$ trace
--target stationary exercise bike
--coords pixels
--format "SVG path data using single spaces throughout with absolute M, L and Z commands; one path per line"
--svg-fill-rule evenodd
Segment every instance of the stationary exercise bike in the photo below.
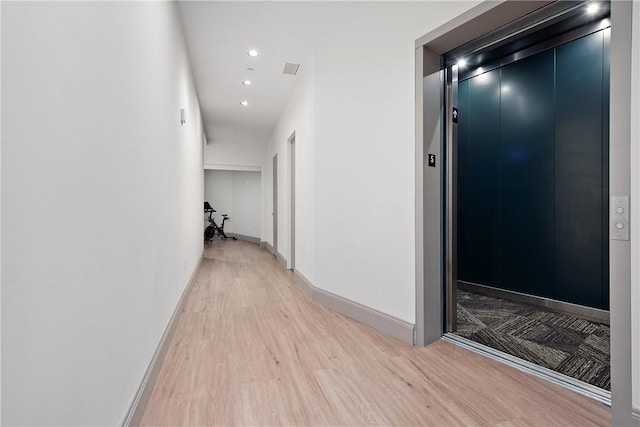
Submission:
M 204 212 L 209 214 L 208 220 L 211 225 L 207 226 L 204 232 L 204 241 L 205 243 L 213 239 L 217 232 L 220 237 L 226 240 L 228 239 L 237 240 L 237 237 L 229 237 L 225 234 L 224 229 L 225 222 L 231 218 L 226 214 L 222 215 L 223 219 L 221 224 L 219 227 L 212 215 L 216 211 L 211 207 L 210 203 L 205 201 L 204 204 Z

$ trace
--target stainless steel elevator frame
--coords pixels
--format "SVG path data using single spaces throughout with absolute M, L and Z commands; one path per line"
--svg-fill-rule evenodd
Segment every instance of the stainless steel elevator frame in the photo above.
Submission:
M 453 120 L 453 110 L 458 104 L 458 66 L 454 65 L 445 69 L 446 83 L 445 117 L 446 171 L 446 212 L 445 217 L 446 237 L 445 241 L 446 257 L 446 296 L 445 300 L 446 332 L 453 332 L 457 330 L 457 203 L 457 125 Z
M 445 257 L 444 230 L 445 179 L 441 161 L 436 167 L 429 167 L 426 161 L 428 153 L 437 153 L 439 158 L 444 149 L 443 133 L 445 112 L 444 95 L 444 66 L 441 60 L 441 55 L 493 31 L 504 28 L 547 6 L 562 4 L 550 1 L 487 1 L 480 4 L 416 40 L 415 111 L 416 187 L 416 345 L 426 345 L 441 338 L 444 328 L 444 317 L 442 300 L 445 294 Z M 623 196 L 630 194 L 631 98 L 632 17 L 634 8 L 639 8 L 640 4 L 629 1 L 612 1 L 611 6 L 611 60 L 610 195 Z M 611 349 L 612 401 L 612 425 L 640 425 L 632 416 L 631 321 L 631 246 L 629 241 L 610 240 Z

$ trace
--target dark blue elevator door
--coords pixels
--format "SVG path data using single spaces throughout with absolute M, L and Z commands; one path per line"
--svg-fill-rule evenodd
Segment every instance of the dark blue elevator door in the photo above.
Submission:
M 553 297 L 554 251 L 554 61 L 553 51 L 546 51 L 501 68 L 501 100 L 500 104 L 501 126 L 500 139 L 501 143 L 500 158 L 500 221 L 499 234 L 502 257 L 500 264 L 500 281 L 501 288 L 546 297 Z
M 464 236 L 464 241 L 458 241 L 458 259 L 466 264 L 457 270 L 459 279 L 479 283 L 493 283 L 498 280 L 499 266 L 499 194 L 496 190 L 499 186 L 500 120 L 500 70 L 494 70 L 476 78 L 461 82 L 458 87 L 459 113 L 467 119 L 459 122 L 458 129 L 458 156 L 467 167 L 460 170 L 458 186 L 459 194 L 465 194 L 463 198 L 459 197 L 459 223 L 463 230 L 458 230 L 459 234 Z M 468 134 L 471 128 L 473 135 Z
M 604 33 L 602 31 L 556 48 L 556 114 L 555 137 L 556 156 L 555 181 L 556 190 L 555 205 L 556 297 L 561 300 L 598 308 L 603 302 L 603 283 L 609 283 L 604 277 L 603 258 L 603 217 L 608 210 L 603 195 L 603 171 L 606 167 L 603 162 L 603 55 Z
M 458 270 L 459 280 L 602 309 L 608 309 L 608 54 L 608 30 L 604 30 L 460 82 L 458 86 Z

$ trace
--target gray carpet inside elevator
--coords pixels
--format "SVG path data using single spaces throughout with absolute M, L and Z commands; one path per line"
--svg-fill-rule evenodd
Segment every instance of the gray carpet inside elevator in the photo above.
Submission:
M 547 311 L 541 308 L 497 298 L 458 290 L 458 330 L 454 333 L 466 338 L 601 388 L 610 391 L 610 330 L 609 326 L 570 315 Z

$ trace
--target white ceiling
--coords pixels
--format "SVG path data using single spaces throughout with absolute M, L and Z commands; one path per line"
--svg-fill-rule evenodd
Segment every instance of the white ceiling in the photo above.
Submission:
M 178 4 L 208 139 L 255 143 L 266 142 L 290 96 L 299 77 L 281 74 L 286 62 L 301 63 L 300 75 L 304 73 L 304 67 L 316 46 L 327 40 L 339 40 L 342 34 L 359 33 L 359 21 L 369 16 L 383 17 L 389 24 L 387 31 L 395 25 L 404 25 L 413 30 L 415 38 L 420 37 L 431 27 L 458 14 L 471 7 L 478 1 L 361 1 L 215 1 L 179 1 Z M 253 48 L 259 51 L 259 57 L 248 57 L 247 51 Z M 244 79 L 252 80 L 252 86 L 242 85 Z M 239 104 L 244 100 L 250 103 L 246 108 Z M 250 67 L 255 69 L 252 73 L 245 71 Z
M 285 62 L 300 63 L 302 72 L 322 20 L 318 12 L 327 13 L 331 8 L 303 2 L 197 2 L 179 2 L 179 8 L 207 133 L 209 139 L 230 139 L 247 142 L 262 143 L 267 139 L 288 99 L 298 77 L 282 74 Z M 247 51 L 254 47 L 259 53 L 259 57 L 249 57 Z M 241 83 L 246 79 L 250 79 L 253 85 L 247 87 Z M 250 102 L 247 108 L 239 104 L 243 100 Z M 246 71 L 248 67 L 254 68 L 253 72 Z

